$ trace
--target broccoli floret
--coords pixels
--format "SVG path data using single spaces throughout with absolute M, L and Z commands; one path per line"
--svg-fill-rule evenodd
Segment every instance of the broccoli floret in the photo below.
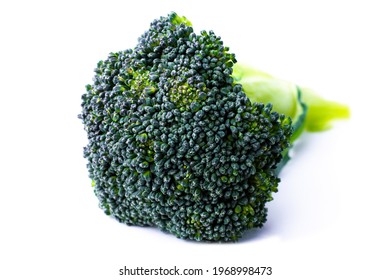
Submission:
M 142 35 L 134 48 L 109 54 L 108 59 L 98 62 L 93 84 L 86 86 L 86 92 L 82 97 L 82 112 L 80 116 L 88 136 L 88 145 L 83 149 L 95 193 L 105 213 L 128 225 L 155 226 L 180 238 L 201 241 L 236 241 L 248 229 L 262 227 L 266 220 L 267 212 L 266 203 L 272 200 L 272 194 L 278 190 L 278 168 L 286 157 L 293 138 L 306 119 L 307 110 L 299 95 L 295 94 L 285 112 L 280 112 L 267 100 L 261 101 L 254 87 L 252 93 L 246 77 L 255 76 L 250 68 L 235 68 L 236 62 L 235 56 L 212 31 L 195 34 L 189 20 L 174 13 L 151 22 L 149 29 Z

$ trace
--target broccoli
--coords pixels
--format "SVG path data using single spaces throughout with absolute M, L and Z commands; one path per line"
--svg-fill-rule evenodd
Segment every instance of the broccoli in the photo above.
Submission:
M 152 21 L 149 29 L 140 37 L 135 48 L 111 53 L 106 60 L 97 63 L 93 84 L 86 86 L 86 93 L 82 95 L 82 112 L 79 116 L 88 135 L 88 143 L 84 150 L 89 175 L 100 206 L 107 214 L 128 225 L 153 226 L 180 238 L 199 241 L 237 241 L 247 229 L 262 227 L 266 221 L 267 213 L 266 203 L 272 200 L 272 194 L 278 191 L 278 172 L 288 159 L 288 152 L 294 140 L 305 130 L 324 130 L 332 119 L 348 116 L 348 108 L 343 105 L 326 101 L 292 84 L 278 80 L 266 74 L 237 63 L 235 56 L 212 31 L 195 34 L 190 22 L 184 17 L 173 13 Z

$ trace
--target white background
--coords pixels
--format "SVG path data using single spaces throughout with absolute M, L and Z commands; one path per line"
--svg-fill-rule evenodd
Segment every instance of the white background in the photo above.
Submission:
M 390 279 L 388 267 L 389 255 L 389 144 L 390 44 L 389 40 L 390 18 L 386 1 L 186 1 L 81 1 L 2 1 L 0 5 L 0 215 L 0 279 L 174 279 L 170 277 L 163 278 L 119 276 L 119 269 L 124 267 L 171 267 L 211 269 L 215 266 L 272 266 L 274 274 L 267 279 Z M 171 11 L 184 15 L 192 21 L 196 31 L 214 30 L 236 54 L 239 61 L 247 62 L 276 76 L 313 88 L 325 97 L 350 104 L 352 115 L 351 120 L 337 123 L 332 130 L 322 133 L 305 135 L 297 147 L 295 156 L 281 174 L 282 182 L 269 207 L 268 221 L 263 229 L 250 232 L 237 244 L 208 244 L 184 241 L 150 228 L 125 227 L 108 217 L 98 208 L 82 155 L 82 148 L 86 143 L 86 134 L 79 119 L 81 95 L 85 85 L 91 82 L 94 68 L 98 60 L 106 58 L 109 52 L 133 47 L 152 20 Z M 182 277 L 176 279 L 234 279 L 238 277 Z M 262 277 L 253 276 L 241 279 L 258 279 Z

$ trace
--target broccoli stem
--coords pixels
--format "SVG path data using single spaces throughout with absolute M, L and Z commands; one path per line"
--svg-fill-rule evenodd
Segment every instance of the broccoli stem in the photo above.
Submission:
M 334 101 L 330 101 L 323 98 L 310 89 L 306 88 L 301 88 L 293 83 L 276 78 L 266 73 L 236 62 L 233 68 L 233 77 L 236 82 L 242 85 L 245 92 L 251 102 L 265 103 L 271 103 L 273 106 L 273 110 L 281 114 L 288 116 L 293 120 L 293 124 L 300 122 L 295 128 L 301 130 L 304 122 L 304 130 L 313 132 L 326 130 L 331 128 L 331 121 L 338 119 L 343 119 L 348 118 L 350 114 L 348 106 Z M 302 131 L 291 139 L 295 141 Z M 302 116 L 304 112 L 304 121 Z
M 331 121 L 338 119 L 345 119 L 349 118 L 350 114 L 349 107 L 343 104 L 337 102 L 324 99 L 312 90 L 308 88 L 301 88 L 303 102 L 308 105 L 308 112 L 307 112 L 305 129 L 310 132 L 323 131 L 331 128 Z
M 338 119 L 344 119 L 349 118 L 350 114 L 348 106 L 337 102 L 324 99 L 312 90 L 308 88 L 303 88 L 299 87 L 293 83 L 276 78 L 266 73 L 242 64 L 236 63 L 233 68 L 233 78 L 235 82 L 241 84 L 247 96 L 252 102 L 263 103 L 271 103 L 273 106 L 273 110 L 280 114 L 284 114 L 292 119 L 294 132 L 290 140 L 290 145 L 294 142 L 301 136 L 304 131 L 313 132 L 323 131 L 331 128 L 331 122 Z M 292 145 L 283 152 L 283 159 L 276 168 L 275 172 L 277 175 L 289 160 L 289 151 Z

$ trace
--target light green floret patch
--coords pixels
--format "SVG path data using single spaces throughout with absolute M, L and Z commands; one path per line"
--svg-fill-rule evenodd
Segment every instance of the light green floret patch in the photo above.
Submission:
M 205 93 L 201 91 L 207 89 L 204 87 L 201 89 L 196 89 L 192 86 L 187 83 L 188 82 L 184 82 L 176 87 L 172 87 L 169 93 L 169 97 L 171 102 L 172 102 L 182 111 L 190 110 L 197 111 L 197 106 L 200 106 L 198 102 L 205 100 Z
M 122 82 L 122 91 L 129 90 L 132 96 L 137 96 L 145 98 L 152 95 L 156 93 L 157 87 L 155 83 L 150 80 L 150 71 L 145 70 L 141 71 L 135 71 L 131 68 L 128 68 L 125 76 L 119 76 L 119 81 Z
M 192 24 L 186 17 L 177 15 L 177 13 L 173 12 L 170 15 L 170 22 L 175 25 L 179 25 L 183 23 L 184 24 L 188 26 L 192 26 Z

